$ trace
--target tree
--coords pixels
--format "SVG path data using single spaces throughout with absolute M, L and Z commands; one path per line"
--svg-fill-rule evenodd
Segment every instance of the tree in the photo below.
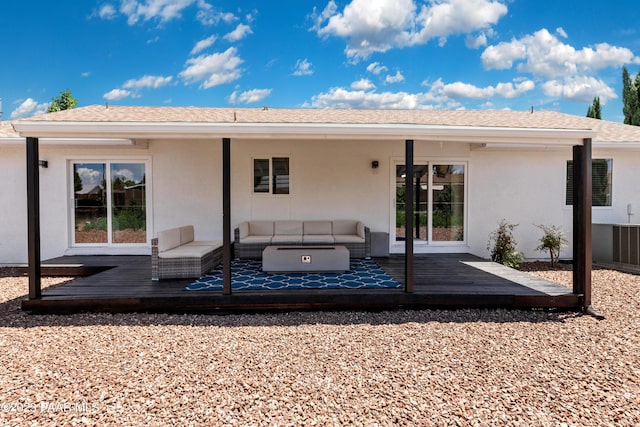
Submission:
M 564 233 L 560 228 L 553 225 L 549 226 L 543 225 L 537 225 L 544 233 L 540 240 L 540 245 L 535 250 L 549 253 L 552 267 L 556 265 L 559 259 L 560 253 L 562 248 L 568 246 L 568 241 L 564 238 Z
M 640 126 L 640 73 L 636 74 L 635 81 L 632 80 L 626 67 L 623 67 L 623 72 L 622 76 L 623 84 L 622 98 L 623 102 L 624 123 L 633 125 Z
M 595 97 L 593 101 L 593 103 L 589 108 L 587 113 L 587 117 L 598 119 L 601 119 L 601 108 L 600 99 L 599 97 Z
M 74 98 L 69 89 L 65 89 L 67 90 L 62 91 L 59 96 L 53 98 L 51 103 L 47 110 L 47 113 L 60 111 L 63 110 L 72 109 L 77 106 L 77 100 Z
M 509 267 L 516 268 L 524 261 L 524 253 L 517 251 L 517 242 L 513 234 L 514 229 L 519 225 L 506 222 L 506 219 L 502 219 L 497 229 L 493 231 L 489 234 L 489 240 L 487 247 L 491 254 L 491 260 Z

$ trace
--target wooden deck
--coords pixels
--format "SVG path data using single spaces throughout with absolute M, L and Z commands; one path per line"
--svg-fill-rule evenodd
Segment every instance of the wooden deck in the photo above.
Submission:
M 105 312 L 190 312 L 223 313 L 288 310 L 364 310 L 446 308 L 497 307 L 525 309 L 534 308 L 553 308 L 565 310 L 579 310 L 582 296 L 573 294 L 570 289 L 467 254 L 448 254 L 444 255 L 415 255 L 414 293 L 405 293 L 403 289 L 301 290 L 239 291 L 224 296 L 220 291 L 183 291 L 184 287 L 192 280 L 166 280 L 151 282 L 150 256 L 85 256 L 63 257 L 46 261 L 43 274 L 95 273 L 56 287 L 43 290 L 41 299 L 23 300 L 22 309 L 34 313 L 64 313 L 90 311 Z M 381 266 L 400 283 L 404 283 L 404 258 L 400 256 L 376 259 Z

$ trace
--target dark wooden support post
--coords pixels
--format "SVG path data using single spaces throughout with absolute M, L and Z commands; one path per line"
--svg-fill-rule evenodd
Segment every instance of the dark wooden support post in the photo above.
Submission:
M 230 146 L 230 138 L 223 138 L 222 142 L 223 184 L 223 294 L 228 295 L 232 294 L 231 277 L 231 262 L 232 258 L 231 249 L 231 202 L 230 179 L 231 175 Z
M 592 259 L 592 139 L 583 139 L 583 146 L 573 146 L 573 277 L 573 294 L 583 294 L 583 309 L 587 310 L 591 304 L 591 281 Z
M 39 142 L 38 138 L 26 137 L 27 172 L 27 214 L 28 236 L 28 269 L 29 299 L 37 299 L 41 298 L 41 260 L 40 235 L 39 183 Z
M 414 174 L 414 140 L 405 140 L 405 168 L 406 166 L 405 177 L 405 292 L 409 293 L 413 293 L 414 281 L 413 233 L 414 231 Z

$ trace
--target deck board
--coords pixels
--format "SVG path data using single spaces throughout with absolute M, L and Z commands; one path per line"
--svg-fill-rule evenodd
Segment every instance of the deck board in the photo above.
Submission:
M 77 265 L 85 272 L 97 267 L 112 267 L 95 274 L 78 278 L 60 286 L 43 290 L 41 299 L 22 301 L 22 309 L 36 313 L 63 313 L 85 311 L 127 312 L 138 311 L 187 312 L 222 312 L 280 310 L 314 310 L 428 308 L 497 307 L 518 308 L 545 308 L 576 309 L 580 307 L 581 297 L 565 287 L 467 254 L 416 255 L 414 267 L 414 292 L 410 294 L 401 289 L 299 290 L 237 291 L 230 295 L 222 295 L 221 291 L 185 291 L 184 287 L 191 283 L 190 279 L 151 281 L 151 264 L 149 256 L 83 256 L 63 257 L 47 260 L 46 265 Z M 400 256 L 376 259 L 382 268 L 399 282 L 404 284 L 404 258 Z

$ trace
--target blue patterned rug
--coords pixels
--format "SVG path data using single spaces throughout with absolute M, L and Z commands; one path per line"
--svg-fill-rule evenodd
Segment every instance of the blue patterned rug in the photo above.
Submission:
M 291 289 L 371 289 L 398 288 L 402 286 L 390 276 L 373 260 L 359 259 L 351 259 L 350 264 L 350 271 L 342 273 L 266 273 L 261 270 L 261 261 L 251 260 L 233 260 L 232 265 L 232 290 L 268 290 Z M 222 290 L 222 283 L 223 279 L 222 266 L 218 266 L 207 275 L 188 285 L 185 289 L 190 291 L 201 290 Z

